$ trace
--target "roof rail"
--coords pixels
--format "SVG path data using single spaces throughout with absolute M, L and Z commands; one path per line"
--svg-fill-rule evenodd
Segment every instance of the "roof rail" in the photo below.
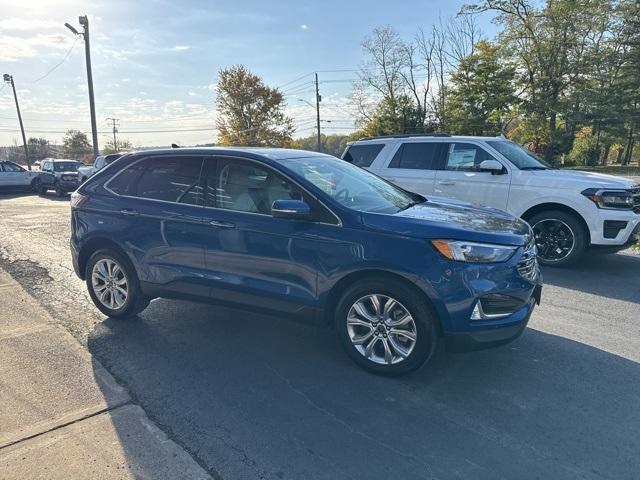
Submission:
M 428 133 L 406 134 L 400 134 L 379 136 L 363 137 L 358 140 L 361 140 L 383 139 L 388 138 L 399 138 L 422 137 L 450 137 L 451 135 L 445 132 L 436 132 L 434 133 Z

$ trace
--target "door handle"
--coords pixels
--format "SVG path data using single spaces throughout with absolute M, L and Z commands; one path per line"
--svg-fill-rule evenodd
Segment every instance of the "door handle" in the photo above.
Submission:
M 439 186 L 440 185 L 447 186 L 455 185 L 457 183 L 454 181 L 438 181 Z
M 119 212 L 127 216 L 138 216 L 139 214 L 140 213 L 136 210 L 132 209 L 123 209 Z
M 209 224 L 216 227 L 230 229 L 235 228 L 235 224 L 231 222 L 213 220 L 209 222 Z

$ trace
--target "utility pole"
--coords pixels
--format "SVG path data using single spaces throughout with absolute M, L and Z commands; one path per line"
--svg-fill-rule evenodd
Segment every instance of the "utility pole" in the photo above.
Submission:
M 97 128 L 94 96 L 90 50 L 89 22 L 87 16 L 84 15 L 79 17 L 79 22 L 83 27 L 83 32 L 79 32 L 72 26 L 68 23 L 65 23 L 65 26 L 76 35 L 82 35 L 84 40 L 87 76 L 91 119 L 94 160 L 99 154 Z
M 3 77 L 4 81 L 10 84 L 13 90 L 17 113 L 22 136 L 26 162 L 29 170 L 31 170 L 31 166 L 26 138 L 26 137 L 20 111 L 19 104 L 15 87 L 13 76 L 9 74 L 4 74 Z
M 321 150 L 321 137 L 320 116 L 320 107 L 321 97 L 319 93 L 319 88 L 318 75 L 316 71 L 315 75 L 315 79 L 316 101 L 317 125 L 317 151 L 320 152 Z
M 116 133 L 117 134 L 118 133 L 118 129 L 117 128 L 119 125 L 119 119 L 110 117 L 106 119 L 112 122 L 113 139 L 113 143 L 114 149 L 117 153 L 118 150 Z

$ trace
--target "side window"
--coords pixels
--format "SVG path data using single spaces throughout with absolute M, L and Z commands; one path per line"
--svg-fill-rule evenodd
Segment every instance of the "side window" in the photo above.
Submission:
M 243 160 L 219 158 L 220 159 L 210 159 L 205 188 L 205 205 L 211 207 L 267 215 L 271 216 L 271 208 L 275 200 L 303 200 L 309 204 L 313 213 L 314 221 L 324 223 L 337 224 L 339 220 L 320 203 L 282 175 L 269 167 L 263 166 L 257 163 Z
M 3 172 L 4 170 L 4 162 L 0 162 L 0 172 Z
M 129 166 L 108 183 L 107 187 L 117 194 L 164 201 L 197 205 L 203 205 L 202 187 L 200 183 L 200 175 L 203 161 L 201 157 L 179 156 L 163 157 L 148 158 Z
M 104 157 L 101 156 L 97 158 L 95 162 L 94 167 L 97 170 L 101 170 L 104 165 Z
M 360 167 L 369 167 L 385 145 L 381 144 L 365 144 L 363 145 L 354 145 L 348 146 L 342 158 L 346 161 Z
M 485 160 L 494 159 L 491 155 L 481 148 L 473 144 L 461 143 L 453 143 L 448 144 L 446 165 L 446 170 L 461 171 L 479 171 L 480 163 Z
M 442 145 L 441 143 L 431 142 L 418 143 L 414 142 L 408 142 L 401 145 L 388 167 L 391 168 L 411 169 L 430 170 L 434 170 L 438 169 Z
M 20 172 L 24 170 L 19 166 L 10 162 L 6 162 L 4 165 L 4 168 L 5 172 Z

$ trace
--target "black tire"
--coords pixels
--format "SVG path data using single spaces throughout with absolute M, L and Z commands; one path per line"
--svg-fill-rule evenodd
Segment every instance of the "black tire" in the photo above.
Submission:
M 116 318 L 125 318 L 134 316 L 141 312 L 148 306 L 150 299 L 142 294 L 140 289 L 138 277 L 134 267 L 126 256 L 117 251 L 110 249 L 97 250 L 92 254 L 87 263 L 85 271 L 86 284 L 91 298 L 95 305 L 101 312 L 109 317 Z M 126 299 L 120 307 L 116 308 L 110 308 L 99 299 L 93 284 L 93 279 L 92 275 L 94 266 L 102 260 L 107 260 L 114 261 L 124 273 L 126 280 L 127 294 Z
M 430 359 L 435 350 L 437 343 L 438 331 L 437 326 L 438 318 L 436 313 L 423 295 L 413 287 L 399 280 L 381 277 L 358 281 L 347 289 L 337 304 L 335 312 L 335 327 L 340 340 L 345 351 L 354 362 L 363 368 L 374 373 L 395 376 L 404 374 L 418 369 Z M 388 297 L 395 300 L 411 315 L 415 329 L 415 343 L 407 356 L 396 363 L 378 363 L 372 359 L 366 357 L 352 342 L 347 320 L 350 311 L 354 304 L 372 294 Z M 385 335 L 384 340 L 379 336 L 375 349 L 386 351 L 385 345 L 391 344 L 391 330 L 388 330 L 389 338 Z M 377 328 L 387 328 L 380 321 Z M 395 344 L 399 340 L 396 335 Z M 377 335 L 383 335 L 380 331 Z
M 60 183 L 56 183 L 54 186 L 55 192 L 58 197 L 63 197 L 65 194 L 65 192 L 59 184 Z
M 584 254 L 588 246 L 588 234 L 585 230 L 584 226 L 576 216 L 566 212 L 558 210 L 550 210 L 537 213 L 527 220 L 534 230 L 536 238 L 536 243 L 538 247 L 538 260 L 542 265 L 558 267 L 565 267 L 576 263 Z M 540 232 L 545 225 L 559 225 L 557 232 L 563 235 L 559 242 L 558 235 L 546 242 Z M 568 248 L 567 235 L 566 237 L 567 228 L 573 236 L 573 243 L 569 251 L 561 254 L 555 253 L 559 250 L 564 250 Z
M 48 189 L 47 188 L 40 180 L 37 180 L 37 193 L 42 196 L 46 195 Z

